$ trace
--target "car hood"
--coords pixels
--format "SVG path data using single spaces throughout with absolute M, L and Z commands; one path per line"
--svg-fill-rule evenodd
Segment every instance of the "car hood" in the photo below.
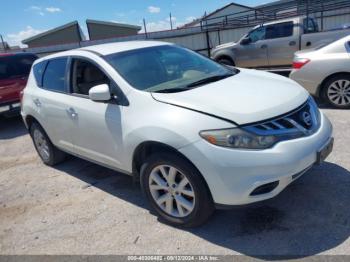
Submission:
M 240 73 L 226 79 L 212 83 L 187 91 L 176 93 L 152 93 L 153 98 L 158 101 L 182 107 L 212 115 L 232 121 L 240 125 L 256 122 L 272 118 L 283 114 L 293 110 L 303 104 L 309 96 L 306 90 L 295 82 L 287 78 L 273 74 L 254 70 L 240 69 Z

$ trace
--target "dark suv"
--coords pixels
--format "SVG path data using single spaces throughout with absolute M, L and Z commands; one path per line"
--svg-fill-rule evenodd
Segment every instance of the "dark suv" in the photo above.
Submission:
M 32 65 L 34 61 L 38 58 L 36 55 L 27 53 L 20 53 L 16 54 L 0 54 L 0 115 L 10 116 L 19 112 L 20 104 L 20 93 L 26 85 L 28 76 Z

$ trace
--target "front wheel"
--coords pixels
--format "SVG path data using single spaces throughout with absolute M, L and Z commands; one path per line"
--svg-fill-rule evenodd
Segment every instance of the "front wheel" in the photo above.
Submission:
M 349 109 L 350 107 L 350 75 L 344 74 L 342 75 L 338 75 L 329 79 L 330 80 L 326 81 L 323 87 L 322 94 L 323 99 L 329 104 L 337 108 L 344 109 Z
M 156 154 L 147 159 L 142 168 L 141 181 L 141 186 L 151 205 L 155 209 L 159 216 L 167 221 L 167 222 L 176 226 L 193 227 L 203 224 L 210 216 L 214 210 L 214 205 L 209 191 L 202 177 L 199 173 L 190 163 L 174 154 Z

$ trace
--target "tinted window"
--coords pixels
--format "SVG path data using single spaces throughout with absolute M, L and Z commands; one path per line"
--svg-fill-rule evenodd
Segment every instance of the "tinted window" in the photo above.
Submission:
M 293 22 L 285 22 L 287 23 L 282 23 L 271 25 L 266 26 L 266 39 L 272 39 L 279 38 L 288 37 L 293 35 L 293 30 L 294 26 Z
M 67 61 L 67 58 L 58 58 L 49 61 L 44 74 L 43 81 L 43 87 L 46 89 L 54 91 L 65 92 L 65 77 Z
M 39 63 L 35 65 L 34 64 L 33 70 L 34 76 L 36 80 L 38 86 L 41 87 L 42 87 L 43 74 L 45 70 L 46 64 L 47 66 L 47 61 L 46 61 Z
M 258 41 L 260 40 L 264 40 L 265 38 L 266 31 L 266 27 L 260 27 L 256 29 L 249 33 L 249 37 L 253 43 Z
M 21 76 L 28 76 L 32 65 L 33 63 L 37 58 L 36 56 L 30 55 L 19 55 L 21 56 L 16 56 L 13 62 L 16 68 L 17 74 Z
M 25 55 L 19 54 L 21 55 L 8 56 L 0 57 L 0 79 L 5 79 L 19 77 L 28 76 L 32 65 L 33 63 L 37 58 L 36 56 L 32 55 Z
M 314 19 L 309 18 L 305 18 L 303 21 L 304 34 L 305 33 L 313 33 L 318 32 L 318 28 L 317 24 L 314 20 Z
M 109 84 L 109 78 L 95 65 L 88 61 L 79 59 L 74 59 L 72 64 L 71 85 L 72 89 L 71 92 L 77 94 L 88 95 L 91 88 L 98 85 L 105 84 Z

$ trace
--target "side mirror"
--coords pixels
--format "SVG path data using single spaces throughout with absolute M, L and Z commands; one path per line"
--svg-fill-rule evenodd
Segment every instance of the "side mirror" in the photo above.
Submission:
M 107 84 L 103 84 L 92 87 L 89 91 L 89 98 L 94 101 L 99 102 L 105 102 L 110 100 L 111 98 L 109 87 Z
M 247 45 L 251 43 L 252 41 L 250 37 L 245 37 L 247 38 L 243 38 L 241 41 L 241 45 Z

